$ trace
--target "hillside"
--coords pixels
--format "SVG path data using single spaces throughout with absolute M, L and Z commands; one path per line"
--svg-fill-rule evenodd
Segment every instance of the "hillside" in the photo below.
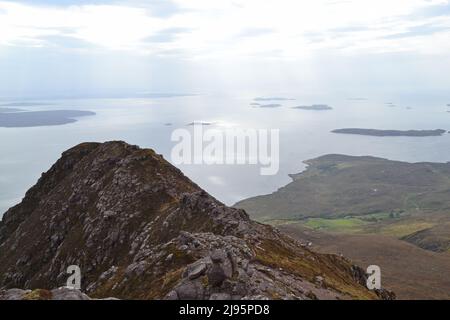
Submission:
M 305 162 L 309 165 L 304 172 L 291 176 L 294 181 L 270 195 L 255 197 L 239 202 L 235 207 L 244 209 L 255 219 L 273 224 L 293 236 L 313 243 L 313 247 L 323 252 L 338 254 L 342 253 L 361 265 L 379 264 L 383 268 L 387 288 L 394 290 L 400 298 L 450 298 L 450 283 L 446 278 L 446 270 L 450 270 L 450 163 L 408 163 L 371 157 L 358 157 L 339 155 L 327 155 Z
M 342 257 L 313 253 L 300 243 L 268 226 L 251 221 L 245 211 L 227 207 L 206 193 L 155 152 L 120 142 L 88 143 L 79 145 L 65 152 L 52 168 L 41 177 L 36 185 L 29 190 L 21 203 L 6 212 L 0 225 L 0 289 L 16 288 L 25 289 L 52 289 L 64 286 L 67 278 L 66 269 L 69 265 L 79 265 L 82 272 L 82 291 L 93 298 L 152 299 L 373 299 L 393 297 L 386 291 L 373 292 L 365 289 L 365 272 Z
M 363 234 L 333 233 L 305 228 L 302 224 L 291 223 L 279 226 L 280 230 L 302 241 L 310 242 L 312 249 L 325 253 L 342 254 L 364 268 L 374 264 L 380 266 L 382 273 L 382 286 L 395 292 L 398 299 L 450 299 L 450 280 L 447 275 L 450 268 L 450 255 L 438 253 L 422 249 L 416 246 L 389 236 L 374 234 Z
M 407 163 L 371 157 L 356 157 L 340 155 L 326 155 L 306 162 L 308 166 L 307 170 L 291 176 L 294 181 L 270 195 L 255 197 L 237 203 L 236 207 L 248 210 L 251 215 L 261 221 L 273 219 L 298 219 L 312 217 L 333 218 L 385 213 L 398 215 L 411 214 L 419 212 L 441 212 L 446 210 L 450 211 L 450 164 L 432 163 Z

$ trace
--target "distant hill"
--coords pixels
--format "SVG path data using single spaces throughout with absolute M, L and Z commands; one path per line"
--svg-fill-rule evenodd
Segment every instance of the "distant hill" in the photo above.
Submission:
M 314 217 L 321 218 L 342 218 L 351 216 L 355 217 L 373 215 L 391 214 L 396 217 L 414 214 L 420 212 L 435 212 L 450 211 L 450 164 L 432 163 L 408 163 L 371 157 L 357 157 L 341 155 L 326 155 L 306 162 L 308 166 L 307 170 L 298 174 L 290 175 L 294 181 L 270 195 L 253 197 L 239 202 L 234 206 L 247 210 L 253 218 L 263 221 L 274 219 L 301 219 Z
M 342 129 L 337 129 L 332 131 L 332 133 L 362 135 L 384 137 L 394 136 L 417 137 L 441 136 L 448 131 L 442 129 L 430 130 L 383 130 L 373 129 L 351 128 L 344 128 Z

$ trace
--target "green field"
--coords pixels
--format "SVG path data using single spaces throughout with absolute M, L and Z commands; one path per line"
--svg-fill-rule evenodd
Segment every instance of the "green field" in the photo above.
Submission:
M 330 219 L 318 218 L 310 218 L 305 221 L 304 226 L 316 230 L 320 230 L 334 232 L 355 232 L 362 231 L 363 227 L 368 224 L 368 222 L 355 218 Z

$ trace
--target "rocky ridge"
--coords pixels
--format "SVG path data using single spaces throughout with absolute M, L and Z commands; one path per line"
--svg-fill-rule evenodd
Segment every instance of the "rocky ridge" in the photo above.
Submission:
M 29 190 L 21 203 L 6 212 L 0 224 L 0 290 L 0 300 L 11 296 L 22 297 L 36 291 L 11 291 L 12 288 L 34 289 L 39 288 L 59 288 L 65 285 L 67 266 L 78 265 L 82 272 L 82 290 L 92 298 L 149 299 L 391 299 L 394 295 L 383 290 L 375 292 L 365 289 L 366 276 L 363 270 L 341 257 L 312 252 L 306 246 L 271 227 L 250 220 L 245 211 L 227 207 L 209 195 L 154 151 L 129 145 L 123 142 L 81 144 L 65 152 L 52 168 L 40 178 L 37 184 Z M 44 297 L 55 297 L 54 291 L 44 291 Z

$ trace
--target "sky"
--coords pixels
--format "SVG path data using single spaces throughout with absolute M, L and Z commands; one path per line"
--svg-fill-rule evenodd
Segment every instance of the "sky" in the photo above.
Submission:
M 250 94 L 291 92 L 297 90 L 314 94 L 326 93 L 415 92 L 421 90 L 430 94 L 445 94 L 450 81 L 450 5 L 448 0 L 207 0 L 174 0 L 86 1 L 58 0 L 0 1 L 0 97 L 67 96 L 98 95 L 116 93 L 166 92 L 209 93 L 237 92 Z

